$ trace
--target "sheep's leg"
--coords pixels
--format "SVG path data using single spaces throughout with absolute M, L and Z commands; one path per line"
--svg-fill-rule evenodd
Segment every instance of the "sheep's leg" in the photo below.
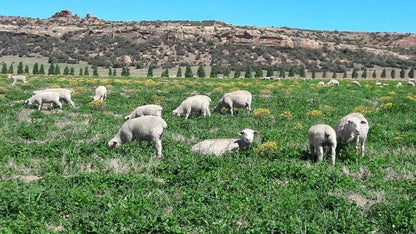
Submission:
M 52 102 L 50 104 L 50 110 L 53 110 L 54 108 L 54 104 L 56 103 Z
M 361 156 L 364 157 L 365 144 L 364 140 L 361 145 Z
M 335 166 L 336 151 L 336 146 L 332 146 L 331 149 L 331 153 L 332 165 Z
M 310 151 L 312 156 L 316 155 L 315 154 L 314 147 L 311 143 L 310 146 Z
M 43 102 L 41 102 L 38 107 L 39 112 L 42 108 L 43 110 Z
M 206 110 L 206 111 L 208 115 L 209 118 L 211 115 L 209 108 L 208 106 Z
M 318 157 L 317 158 L 317 162 L 321 162 L 323 159 L 323 146 L 319 145 L 321 146 L 319 146 L 316 148 L 317 152 L 316 152 Z
M 153 139 L 155 150 L 156 148 L 156 153 L 157 157 L 161 157 L 162 155 L 162 144 L 161 139 L 157 138 L 155 139 Z
M 249 103 L 245 104 L 247 105 L 247 108 L 248 112 L 251 112 L 251 104 Z
M 60 103 L 58 100 L 57 105 L 60 109 L 62 109 L 62 105 L 61 102 Z
M 73 101 L 69 98 L 70 99 L 65 99 L 66 102 L 70 104 L 74 109 L 75 107 L 75 105 Z
M 231 104 L 229 107 L 229 111 L 231 115 L 232 117 L 233 115 L 233 107 Z
M 359 136 L 356 136 L 356 148 L 357 152 L 360 152 L 360 145 Z
M 16 81 L 15 79 L 11 86 L 14 86 L 16 82 Z

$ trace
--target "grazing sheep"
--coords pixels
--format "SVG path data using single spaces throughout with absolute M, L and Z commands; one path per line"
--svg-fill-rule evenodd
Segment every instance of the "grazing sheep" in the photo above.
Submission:
M 245 90 L 240 90 L 236 91 L 224 94 L 223 96 L 215 108 L 214 111 L 220 113 L 222 108 L 225 107 L 227 108 L 231 115 L 233 115 L 233 108 L 245 108 L 249 111 L 251 111 L 251 106 L 252 96 L 250 92 Z
M 126 116 L 125 115 L 125 120 L 131 119 L 143 116 L 156 116 L 161 117 L 163 108 L 161 106 L 153 104 L 148 104 L 150 105 L 145 105 L 137 107 L 132 113 Z
M 26 76 L 22 75 L 9 75 L 8 77 L 9 79 L 13 79 L 14 80 L 12 84 L 10 85 L 13 86 L 14 86 L 17 81 L 22 81 L 20 82 L 26 83 Z
M 326 84 L 329 86 L 339 86 L 340 85 L 338 80 L 332 79 Z
M 107 91 L 106 87 L 102 86 L 98 86 L 95 91 L 95 96 L 93 96 L 93 100 L 106 100 L 107 95 L 108 91 Z
M 317 87 L 321 87 L 325 86 L 325 83 L 322 81 L 321 81 L 317 83 Z
M 384 86 L 389 86 L 389 84 L 385 83 L 381 84 Z
M 33 104 L 33 103 L 37 103 L 39 106 L 38 105 L 38 110 L 40 110 L 43 108 L 43 104 L 46 103 L 51 103 L 51 109 L 55 108 L 54 107 L 54 104 L 58 106 L 60 108 L 62 108 L 62 105 L 59 100 L 59 94 L 58 94 L 54 92 L 42 92 L 40 93 L 39 93 L 26 100 L 25 100 L 24 104 L 27 106 Z
M 361 84 L 357 81 L 353 81 L 352 84 L 352 85 L 357 86 L 359 86 L 360 88 Z
M 402 83 L 400 82 L 398 82 L 396 86 L 397 87 L 402 87 Z
M 408 86 L 414 87 L 415 85 L 413 82 L 409 81 L 407 83 Z
M 213 155 L 220 156 L 237 148 L 242 149 L 248 149 L 252 143 L 255 135 L 259 134 L 257 131 L 250 129 L 245 129 L 239 132 L 243 139 L 211 139 L 205 140 L 196 144 L 192 146 L 191 151 L 201 155 Z
M 375 85 L 382 85 L 382 83 L 380 82 L 376 82 Z
M 162 136 L 167 126 L 166 122 L 162 118 L 155 116 L 143 116 L 136 118 L 127 120 L 122 126 L 119 130 L 117 134 L 108 142 L 108 148 L 113 148 L 118 146 L 122 144 L 127 144 L 131 143 L 133 139 L 138 139 L 139 144 L 140 146 L 142 141 L 152 141 L 156 150 L 156 155 L 161 158 L 162 154 Z
M 75 108 L 75 104 L 74 103 L 71 99 L 71 95 L 72 91 L 68 89 L 60 88 L 50 88 L 52 89 L 47 89 L 35 91 L 34 90 L 33 95 L 35 95 L 44 92 L 54 92 L 58 94 L 61 101 L 62 100 L 63 100 L 68 103 L 74 108 Z
M 369 123 L 361 113 L 350 113 L 342 118 L 338 123 L 335 128 L 338 143 L 344 142 L 345 143 L 356 144 L 357 151 L 361 152 L 361 156 L 364 156 L 365 143 L 369 129 Z
M 308 131 L 308 135 L 310 146 L 310 150 L 312 155 L 317 155 L 317 161 L 320 162 L 323 160 L 324 148 L 326 147 L 330 147 L 331 149 L 331 153 L 332 165 L 334 166 L 335 164 L 336 152 L 335 150 L 337 145 L 336 134 L 335 130 L 330 126 L 325 124 L 319 124 L 312 126 Z
M 202 113 L 204 117 L 208 114 L 208 116 L 211 116 L 210 112 L 209 107 L 211 100 L 208 96 L 204 95 L 196 95 L 187 98 L 171 113 L 174 115 L 180 116 L 184 114 L 185 114 L 185 119 L 189 119 L 188 118 L 191 112 L 200 112 Z

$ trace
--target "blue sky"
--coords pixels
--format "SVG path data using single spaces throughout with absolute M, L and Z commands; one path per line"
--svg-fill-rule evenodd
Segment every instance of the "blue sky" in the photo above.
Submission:
M 212 0 L 208 1 L 184 0 L 88 0 L 0 0 L 0 15 L 13 16 L 22 16 L 38 18 L 46 18 L 63 9 L 69 9 L 83 18 L 88 13 L 102 19 L 118 21 L 165 20 L 217 20 L 236 25 L 288 27 L 294 28 L 324 30 L 355 31 L 386 32 L 407 32 L 416 33 L 416 0 L 284 0 L 260 0 L 256 1 L 240 0 Z

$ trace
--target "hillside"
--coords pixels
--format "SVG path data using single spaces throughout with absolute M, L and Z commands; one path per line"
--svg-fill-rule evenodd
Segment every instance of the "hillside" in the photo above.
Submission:
M 361 68 L 378 66 L 385 67 L 407 67 L 416 65 L 416 34 L 406 33 L 375 33 L 307 30 L 289 28 L 236 26 L 216 21 L 152 21 L 126 22 L 106 21 L 90 15 L 82 18 L 68 10 L 63 10 L 46 19 L 39 19 L 23 17 L 0 16 L 0 54 L 4 56 L 8 55 L 29 56 L 47 56 L 54 62 L 77 63 L 84 61 L 95 65 L 109 67 L 120 67 L 124 64 L 143 68 L 152 64 L 156 67 L 171 68 L 180 65 L 215 65 L 222 69 L 228 67 L 232 70 L 239 66 L 286 67 L 305 67 L 310 70 L 320 71 L 324 70 L 342 72 L 353 67 Z

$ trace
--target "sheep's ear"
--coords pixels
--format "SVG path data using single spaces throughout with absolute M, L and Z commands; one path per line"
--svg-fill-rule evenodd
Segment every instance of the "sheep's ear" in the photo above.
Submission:
M 129 116 L 126 116 L 125 118 L 126 122 L 129 118 Z
M 244 131 L 240 131 L 239 134 L 239 135 L 244 136 L 245 134 L 245 132 Z
M 363 120 L 359 123 L 363 124 L 367 124 L 367 122 Z
M 258 131 L 254 131 L 253 134 L 256 135 L 260 133 Z

